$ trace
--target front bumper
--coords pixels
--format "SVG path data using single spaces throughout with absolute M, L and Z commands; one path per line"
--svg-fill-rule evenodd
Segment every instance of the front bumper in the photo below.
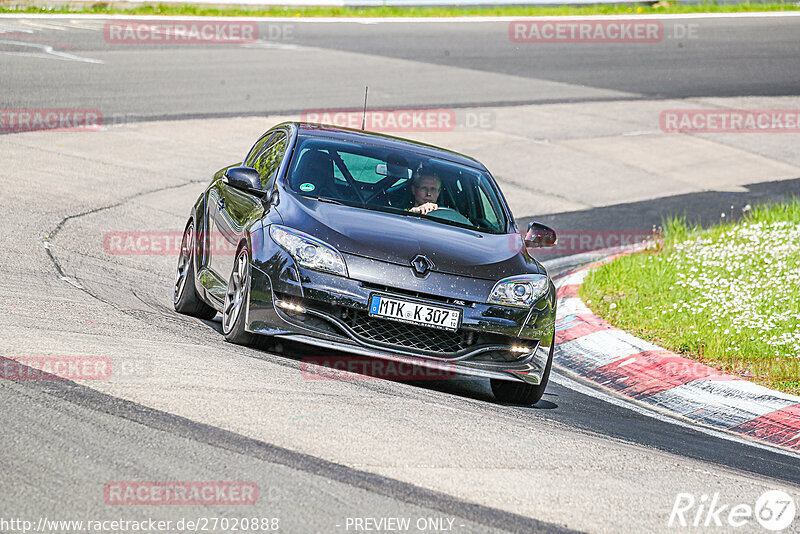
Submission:
M 439 371 L 539 384 L 552 351 L 556 303 L 554 287 L 530 309 L 520 309 L 484 303 L 495 282 L 433 272 L 425 279 L 416 278 L 410 268 L 346 255 L 349 278 L 299 268 L 287 253 L 275 245 L 270 255 L 254 258 L 246 323 L 246 331 L 297 341 L 311 345 L 394 361 Z M 398 298 L 461 309 L 462 322 L 457 334 L 445 333 L 421 326 L 415 327 L 389 320 L 368 317 L 368 302 L 372 293 L 390 294 Z

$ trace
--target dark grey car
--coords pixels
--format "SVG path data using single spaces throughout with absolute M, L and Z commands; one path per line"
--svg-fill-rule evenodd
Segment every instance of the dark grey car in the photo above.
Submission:
M 524 240 L 500 191 L 487 169 L 474 159 L 433 146 L 369 132 L 305 123 L 284 123 L 273 128 L 258 140 L 242 163 L 220 170 L 194 205 L 184 233 L 174 293 L 175 310 L 207 319 L 222 311 L 223 334 L 230 342 L 250 344 L 259 336 L 271 336 L 432 369 L 449 369 L 461 374 L 490 378 L 494 394 L 502 401 L 527 404 L 539 401 L 546 387 L 553 355 L 556 294 L 545 268 L 529 254 L 528 247 L 553 245 L 556 235 L 549 228 L 532 223 Z M 413 212 L 415 181 L 422 175 L 435 176 L 440 188 L 436 209 L 426 214 Z

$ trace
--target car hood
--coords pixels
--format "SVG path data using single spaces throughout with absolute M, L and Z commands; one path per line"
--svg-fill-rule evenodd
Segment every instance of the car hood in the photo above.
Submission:
M 520 234 L 492 235 L 452 226 L 418 217 L 380 212 L 359 208 L 320 202 L 312 198 L 291 195 L 292 199 L 279 205 L 280 213 L 286 224 L 324 241 L 342 252 L 410 267 L 412 260 L 418 255 L 423 255 L 432 262 L 434 271 L 470 277 L 497 280 L 507 276 L 529 273 L 543 273 L 544 269 L 523 250 Z

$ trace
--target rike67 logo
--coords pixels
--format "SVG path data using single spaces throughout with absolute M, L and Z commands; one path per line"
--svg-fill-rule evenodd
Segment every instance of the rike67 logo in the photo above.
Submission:
M 678 493 L 669 518 L 668 527 L 675 528 L 705 529 L 719 527 L 726 531 L 747 526 L 752 528 L 755 521 L 766 530 L 776 532 L 785 530 L 792 524 L 796 515 L 796 504 L 792 496 L 781 490 L 770 490 L 761 495 L 756 501 L 754 506 L 746 503 L 731 504 L 721 501 L 719 493 L 715 491 L 713 495 L 703 494 L 699 498 L 689 493 Z

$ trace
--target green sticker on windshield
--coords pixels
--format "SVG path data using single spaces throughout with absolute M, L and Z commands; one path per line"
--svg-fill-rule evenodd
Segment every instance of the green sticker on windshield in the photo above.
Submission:
M 309 192 L 314 190 L 315 189 L 315 185 L 311 183 L 304 183 L 299 186 L 300 191 Z

